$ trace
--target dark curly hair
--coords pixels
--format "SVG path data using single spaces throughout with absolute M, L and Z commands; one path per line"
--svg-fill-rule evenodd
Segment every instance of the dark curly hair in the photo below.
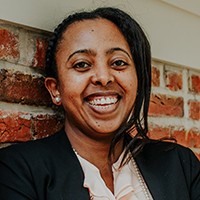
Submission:
M 120 9 L 108 7 L 104 7 L 102 8 L 98 8 L 90 12 L 81 12 L 72 14 L 62 21 L 55 30 L 52 37 L 49 41 L 49 44 L 46 55 L 46 75 L 52 77 L 57 78 L 57 68 L 55 56 L 57 51 L 59 47 L 59 44 L 62 40 L 62 35 L 70 24 L 80 21 L 91 19 L 101 18 L 106 19 L 114 23 L 118 28 L 124 36 L 129 45 L 134 62 L 138 79 L 138 83 L 137 94 L 134 109 L 131 116 L 130 115 L 129 121 L 118 130 L 111 144 L 110 152 L 110 156 L 114 151 L 116 144 L 122 139 L 124 139 L 124 146 L 126 154 L 130 151 L 134 157 L 141 151 L 146 143 L 150 141 L 147 135 L 148 129 L 148 122 L 147 117 L 150 98 L 151 82 L 151 55 L 150 46 L 148 40 L 139 24 L 129 15 Z M 134 136 L 131 136 L 131 134 L 134 130 Z

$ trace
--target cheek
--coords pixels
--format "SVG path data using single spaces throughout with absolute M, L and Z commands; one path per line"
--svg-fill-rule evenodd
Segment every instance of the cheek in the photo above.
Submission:
M 137 80 L 132 81 L 130 80 L 128 87 L 130 88 L 128 89 L 134 93 L 138 92 L 137 91 L 137 89 L 138 83 L 137 85 Z
M 75 74 L 77 73 L 64 72 L 66 73 L 62 73 L 64 74 L 60 76 L 60 84 L 64 93 L 65 92 L 67 91 L 71 93 L 72 92 L 77 91 L 77 92 L 83 89 L 85 86 L 87 82 L 87 77 L 86 77 L 79 75 Z
M 127 93 L 130 95 L 133 94 L 131 95 L 135 95 L 137 91 L 138 81 L 137 82 L 137 77 L 135 73 L 136 72 L 130 71 L 126 73 L 123 73 L 125 74 L 120 73 L 118 79 L 122 86 L 126 92 Z
M 62 103 L 67 104 L 72 104 L 76 105 L 82 102 L 82 97 L 84 92 L 87 87 L 88 82 L 86 77 L 74 75 L 72 74 L 71 74 L 64 76 L 60 77 L 60 93 L 62 98 L 64 102 Z
M 66 113 L 66 114 L 77 112 L 77 109 L 81 107 L 82 106 L 82 102 L 80 96 L 80 94 L 76 91 L 78 90 L 70 90 L 67 89 L 63 90 L 63 91 L 61 95 L 62 102 L 62 106 L 63 106 Z

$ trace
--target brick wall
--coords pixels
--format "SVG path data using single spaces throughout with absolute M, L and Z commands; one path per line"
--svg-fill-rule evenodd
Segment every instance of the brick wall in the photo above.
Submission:
M 3 21 L 0 21 L 0 140 L 1 146 L 5 146 L 6 143 L 24 141 L 40 138 L 56 132 L 62 125 L 61 121 L 62 117 L 55 111 L 57 110 L 51 108 L 52 106 L 51 100 L 49 95 L 43 84 L 44 80 L 43 76 L 44 66 L 45 50 L 47 46 L 47 39 L 51 33 L 34 29 Z
M 62 115 L 52 105 L 50 97 L 44 86 L 43 80 L 45 50 L 47 46 L 47 39 L 51 33 L 31 28 L 4 21 L 0 21 L 0 146 L 2 147 L 13 142 L 18 142 L 36 139 L 47 136 L 56 132 L 62 125 Z M 200 159 L 200 69 L 199 71 L 165 62 L 153 60 L 153 68 L 152 72 L 153 78 L 152 82 L 153 86 L 149 114 L 150 130 L 149 135 L 153 138 L 159 138 L 167 136 L 171 136 L 176 138 L 178 143 L 191 148 Z
M 152 86 L 153 84 L 149 114 L 150 130 L 149 134 L 151 138 L 170 137 L 176 138 L 178 143 L 191 148 L 196 154 L 200 158 L 200 70 L 194 70 L 190 68 L 155 60 L 153 62 L 152 76 L 153 74 Z

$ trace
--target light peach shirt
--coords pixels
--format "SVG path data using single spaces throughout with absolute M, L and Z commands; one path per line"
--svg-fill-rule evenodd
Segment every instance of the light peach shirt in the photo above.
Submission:
M 108 189 L 105 183 L 100 174 L 99 170 L 92 164 L 82 157 L 76 153 L 83 170 L 85 178 L 84 179 L 84 187 L 88 188 L 92 200 L 153 200 L 153 199 L 140 173 L 138 174 L 139 170 L 134 168 L 137 167 L 135 162 L 131 159 L 127 164 L 120 168 L 119 166 L 123 156 L 123 153 L 120 157 L 117 162 L 113 164 L 112 168 L 114 181 L 114 194 Z M 142 184 L 141 182 L 142 179 Z M 147 194 L 144 193 L 146 192 Z

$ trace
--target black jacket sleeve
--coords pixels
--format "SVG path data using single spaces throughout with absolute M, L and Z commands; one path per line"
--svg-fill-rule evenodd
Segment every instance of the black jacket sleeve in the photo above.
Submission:
M 181 161 L 182 164 L 184 169 L 186 179 L 188 184 L 188 188 L 190 192 L 190 196 L 191 200 L 200 200 L 200 163 L 196 156 L 194 154 L 190 149 L 186 149 L 189 151 L 181 151 L 181 155 L 182 154 L 180 157 L 182 158 Z
M 0 152 L 0 199 L 3 200 L 36 200 L 37 198 L 34 191 L 34 186 L 32 182 L 31 181 L 31 176 L 32 176 L 30 172 L 27 164 L 22 155 L 18 152 L 17 152 L 16 148 L 10 147 L 9 148 L 1 149 Z

